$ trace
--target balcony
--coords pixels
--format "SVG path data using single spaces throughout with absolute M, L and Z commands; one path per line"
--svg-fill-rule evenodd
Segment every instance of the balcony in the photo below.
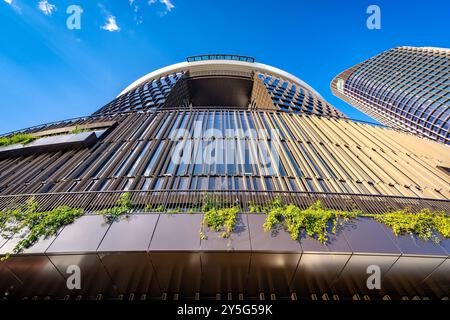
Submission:
M 92 213 L 114 206 L 123 191 L 108 192 L 58 193 L 28 195 L 12 195 L 0 196 L 0 210 L 15 207 L 33 196 L 42 211 L 62 205 L 84 208 L 88 213 L 71 224 L 64 227 L 54 236 L 40 240 L 22 253 L 14 255 L 0 264 L 0 290 L 8 290 L 11 298 L 27 296 L 48 296 L 56 299 L 78 295 L 84 299 L 95 299 L 100 295 L 108 300 L 123 295 L 159 298 L 176 296 L 182 299 L 222 297 L 235 297 L 255 298 L 272 295 L 279 299 L 288 299 L 293 296 L 303 299 L 384 299 L 388 297 L 394 299 L 421 297 L 440 299 L 448 296 L 448 276 L 450 269 L 450 239 L 444 239 L 438 244 L 408 235 L 396 236 L 388 227 L 371 219 L 360 217 L 339 227 L 325 244 L 303 233 L 294 241 L 284 229 L 273 232 L 263 232 L 265 214 L 249 213 L 249 204 L 264 204 L 277 196 L 285 203 L 294 203 L 303 209 L 320 199 L 327 207 L 345 210 L 359 209 L 366 213 L 382 213 L 388 210 L 410 207 L 413 212 L 426 208 L 450 212 L 450 201 L 399 197 L 317 193 L 255 192 L 208 192 L 210 198 L 226 206 L 239 204 L 241 208 L 234 228 L 228 239 L 208 230 L 204 240 L 198 235 L 204 214 L 198 210 L 189 210 L 201 206 L 205 195 L 205 191 L 130 191 L 133 208 L 130 213 L 113 222 L 106 222 L 103 216 Z M 84 286 L 78 290 L 67 290 L 64 276 L 68 267 L 75 264 L 79 266 L 84 277 Z M 369 290 L 366 285 L 368 265 L 378 265 L 382 273 L 381 290 Z M 10 251 L 21 238 L 0 239 L 0 255 Z

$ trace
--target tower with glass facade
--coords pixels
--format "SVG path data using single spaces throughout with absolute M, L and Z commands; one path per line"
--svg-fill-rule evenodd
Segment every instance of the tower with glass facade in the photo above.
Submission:
M 450 144 L 450 49 L 425 47 L 397 47 L 381 53 L 344 71 L 333 79 L 331 87 L 334 94 L 373 118 L 386 125 L 426 137 L 436 141 Z

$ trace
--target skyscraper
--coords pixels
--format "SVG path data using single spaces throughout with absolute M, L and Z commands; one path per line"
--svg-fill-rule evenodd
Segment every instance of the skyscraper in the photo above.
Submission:
M 420 210 L 427 209 L 448 211 L 450 206 L 449 146 L 381 126 L 350 120 L 302 80 L 282 70 L 255 62 L 254 58 L 232 55 L 202 55 L 152 72 L 135 81 L 108 104 L 89 116 L 46 124 L 3 135 L 0 150 L 0 211 L 22 210 L 24 204 L 33 201 L 33 210 L 52 210 L 61 206 L 83 209 L 86 214 L 48 239 L 42 239 L 22 252 L 13 251 L 21 236 L 0 239 L 0 255 L 13 252 L 12 256 L 0 264 L 0 288 L 10 296 L 73 297 L 166 297 L 173 294 L 181 297 L 258 296 L 264 292 L 282 297 L 343 296 L 363 295 L 382 296 L 422 295 L 442 297 L 447 294 L 440 284 L 447 271 L 443 263 L 448 253 L 445 248 L 425 241 L 417 247 L 411 246 L 411 238 L 402 238 L 402 243 L 385 227 L 372 221 L 355 222 L 355 227 L 338 233 L 325 245 L 305 234 L 293 240 L 281 230 L 278 236 L 263 231 L 264 215 L 258 214 L 267 203 L 275 199 L 304 209 L 318 201 L 335 210 L 357 210 L 374 214 L 396 209 Z M 217 236 L 201 223 L 212 202 L 222 207 L 231 206 L 239 208 L 236 226 L 230 233 Z M 390 272 L 384 279 L 382 292 L 370 293 L 365 284 L 366 270 L 365 261 L 377 263 Z M 85 276 L 81 289 L 66 289 L 67 269 L 74 265 L 79 266 Z M 129 213 L 125 220 L 107 224 L 98 211 Z M 408 273 L 408 254 L 420 254 L 417 264 L 424 267 Z M 417 287 L 424 280 L 425 288 Z
M 450 144 L 450 49 L 425 47 L 397 47 L 381 53 L 344 71 L 333 79 L 331 87 L 334 94 L 385 125 L 404 130 L 438 141 Z

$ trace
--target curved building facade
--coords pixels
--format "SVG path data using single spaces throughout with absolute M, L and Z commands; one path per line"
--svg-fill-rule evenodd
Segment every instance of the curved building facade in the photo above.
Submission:
M 388 50 L 357 65 L 341 73 L 332 80 L 331 87 L 334 94 L 380 122 L 391 127 L 408 131 L 438 141 L 450 144 L 450 49 L 425 47 L 399 47 Z
M 261 297 L 265 294 L 288 298 L 372 297 L 413 295 L 443 297 L 447 296 L 450 241 L 439 245 L 427 242 L 414 247 L 411 237 L 396 238 L 386 227 L 363 219 L 325 244 L 307 236 L 294 242 L 284 231 L 277 238 L 263 231 L 264 214 L 251 214 L 251 204 L 263 204 L 276 197 L 304 208 L 319 200 L 331 208 L 345 210 L 357 209 L 367 213 L 381 213 L 391 208 L 418 210 L 425 208 L 448 211 L 450 206 L 450 159 L 448 146 L 393 129 L 350 120 L 302 80 L 282 70 L 254 62 L 253 58 L 230 55 L 191 56 L 187 61 L 152 72 L 133 83 L 108 104 L 90 116 L 33 127 L 19 131 L 35 138 L 31 142 L 0 147 L 0 211 L 23 204 L 32 196 L 43 211 L 62 205 L 83 208 L 88 213 L 49 239 L 42 239 L 26 250 L 0 263 L 0 289 L 12 296 L 43 297 L 151 297 Z M 209 241 L 198 236 L 203 214 L 199 209 L 206 194 L 215 197 L 221 204 L 240 205 L 237 226 L 228 240 L 209 234 Z M 114 206 L 123 192 L 130 193 L 134 213 L 122 221 L 105 224 L 103 217 L 93 213 Z M 389 273 L 382 292 L 369 292 L 366 286 L 365 262 L 379 263 Z M 83 289 L 71 291 L 65 287 L 66 268 L 77 263 L 87 276 Z M 9 253 L 20 238 L 0 238 L 0 254 Z M 411 263 L 421 266 L 410 273 Z

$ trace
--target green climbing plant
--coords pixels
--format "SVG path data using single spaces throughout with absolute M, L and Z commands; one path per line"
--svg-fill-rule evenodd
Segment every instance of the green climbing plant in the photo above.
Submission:
M 373 219 L 390 227 L 395 235 L 410 234 L 414 234 L 424 240 L 431 240 L 437 243 L 440 242 L 439 235 L 446 238 L 450 238 L 450 216 L 446 215 L 444 211 L 433 211 L 429 209 L 424 209 L 417 213 L 413 213 L 408 209 L 393 211 L 381 214 L 365 214 L 365 216 L 373 217 Z
M 164 212 L 165 210 L 165 208 L 163 204 L 160 204 L 155 207 L 154 206 L 153 204 L 147 204 L 145 208 L 145 212 L 158 212 L 156 213 Z
M 208 228 L 216 232 L 221 232 L 222 237 L 225 238 L 229 237 L 234 228 L 236 221 L 238 212 L 241 209 L 237 206 L 232 206 L 234 207 L 219 209 L 212 209 L 204 214 L 203 223 L 202 222 L 203 227 Z M 200 231 L 200 235 L 202 239 L 207 239 L 202 231 Z
M 31 142 L 37 139 L 38 138 L 30 134 L 19 133 L 8 137 L 0 137 L 0 147 L 2 146 L 6 146 L 16 144 L 26 144 Z
M 336 229 L 339 224 L 354 218 L 360 214 L 359 210 L 350 212 L 335 210 L 331 210 L 324 207 L 320 201 L 315 202 L 314 204 L 303 210 L 293 204 L 283 205 L 280 200 L 274 200 L 268 207 L 267 217 L 263 227 L 266 232 L 279 225 L 284 226 L 291 236 L 293 240 L 297 239 L 303 228 L 308 236 L 315 237 L 322 243 L 326 243 L 329 238 L 329 233 L 335 233 Z
M 248 204 L 249 212 L 252 213 L 267 213 L 274 209 L 283 207 L 283 203 L 281 198 L 280 196 L 276 196 L 269 202 L 265 204 L 263 204 L 251 202 Z
M 74 129 L 69 132 L 69 134 L 77 134 L 85 132 L 90 132 L 93 130 L 89 129 L 82 129 L 77 126 Z M 68 134 L 66 133 L 61 133 L 64 134 Z
M 102 210 L 99 213 L 104 215 L 107 219 L 110 222 L 114 221 L 122 215 L 126 213 L 129 213 L 133 208 L 132 202 L 131 199 L 131 194 L 128 192 L 124 192 L 126 193 L 122 193 L 116 203 L 116 206 Z
M 167 212 L 169 214 L 173 214 L 182 213 L 184 212 L 183 209 L 182 209 L 178 207 L 176 208 L 168 209 Z
M 384 224 L 393 230 L 394 235 L 413 234 L 424 240 L 432 240 L 436 242 L 440 241 L 439 235 L 446 238 L 450 238 L 450 216 L 442 211 L 435 211 L 428 209 L 424 209 L 417 213 L 413 213 L 408 209 L 401 210 L 379 214 L 365 214 L 357 210 L 349 211 L 333 210 L 324 207 L 320 200 L 303 210 L 293 204 L 284 205 L 280 198 L 275 198 L 273 201 L 263 206 L 258 207 L 256 212 L 265 212 L 267 216 L 263 227 L 266 232 L 280 226 L 284 227 L 291 235 L 292 239 L 297 240 L 302 228 L 310 237 L 316 237 L 320 242 L 325 243 L 328 241 L 330 233 L 335 234 L 338 225 L 355 218 L 359 216 L 372 218 L 377 221 Z
M 17 254 L 21 252 L 25 249 L 31 246 L 41 237 L 48 237 L 56 234 L 64 226 L 72 223 L 79 217 L 84 214 L 84 210 L 65 206 L 61 206 L 49 211 L 39 211 L 37 203 L 34 198 L 29 198 L 25 204 L 15 209 L 0 212 L 0 232 L 3 237 L 10 238 L 17 234 L 22 233 L 22 239 L 14 246 L 13 253 Z M 5 260 L 11 255 L 9 253 L 1 259 Z
M 202 202 L 202 206 L 201 208 L 202 212 L 207 212 L 216 208 L 217 206 L 217 204 L 215 200 L 212 196 L 207 193 L 206 192 L 203 196 Z
M 0 147 L 8 146 L 11 145 L 16 144 L 20 144 L 24 145 L 29 143 L 33 141 L 44 137 L 57 136 L 71 134 L 76 134 L 84 132 L 90 132 L 93 130 L 87 129 L 82 129 L 78 127 L 75 127 L 74 129 L 69 132 L 64 132 L 52 134 L 47 135 L 39 137 L 32 134 L 20 133 L 14 134 L 10 136 L 4 137 L 0 137 Z

